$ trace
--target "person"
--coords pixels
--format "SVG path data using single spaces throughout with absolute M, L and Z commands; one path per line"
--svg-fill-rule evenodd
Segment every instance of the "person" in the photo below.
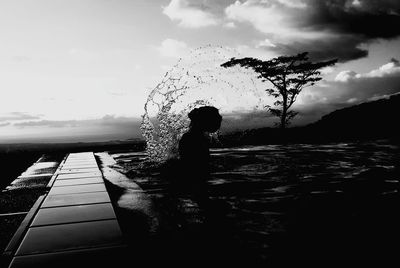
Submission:
M 189 112 L 188 116 L 191 122 L 188 130 L 182 137 L 179 142 L 179 152 L 181 172 L 179 183 L 179 188 L 189 194 L 198 205 L 203 208 L 207 207 L 208 201 L 207 181 L 209 178 L 209 171 L 210 154 L 209 150 L 210 144 L 210 138 L 209 134 L 217 131 L 221 127 L 222 118 L 217 108 L 210 106 L 201 106 L 203 107 L 196 108 Z

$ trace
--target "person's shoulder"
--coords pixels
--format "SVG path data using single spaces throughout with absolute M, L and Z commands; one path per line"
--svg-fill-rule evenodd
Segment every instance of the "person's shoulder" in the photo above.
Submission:
M 185 133 L 184 133 L 180 139 L 180 142 L 183 142 L 189 139 L 190 139 L 190 134 L 191 133 L 187 132 Z
M 193 133 L 189 132 L 185 132 L 187 133 L 183 134 L 179 142 L 179 144 L 184 146 L 187 145 L 192 144 L 197 141 L 196 140 L 195 134 L 194 136 Z
M 189 141 L 197 139 L 197 137 L 196 133 L 194 133 L 190 131 L 189 131 L 185 133 L 184 133 L 181 138 L 180 140 L 183 141 Z

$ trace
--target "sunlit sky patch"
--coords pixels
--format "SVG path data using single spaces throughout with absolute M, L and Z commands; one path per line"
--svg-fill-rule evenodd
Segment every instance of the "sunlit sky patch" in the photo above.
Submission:
M 280 55 L 309 51 L 311 58 L 317 60 L 339 58 L 339 64 L 325 72 L 325 80 L 315 87 L 306 89 L 299 98 L 296 108 L 301 112 L 295 124 L 304 124 L 317 120 L 323 115 L 336 109 L 400 91 L 400 74 L 399 70 L 400 48 L 400 29 L 394 25 L 400 25 L 400 2 L 387 0 L 382 1 L 366 0 L 243 0 L 239 1 L 183 0 L 132 1 L 124 0 L 2 0 L 0 4 L 0 142 L 19 141 L 32 139 L 44 141 L 93 140 L 122 139 L 141 136 L 138 127 L 147 95 L 161 81 L 163 74 L 175 64 L 179 58 L 188 54 L 192 49 L 211 44 L 234 49 L 243 55 L 266 59 Z M 234 118 L 240 127 L 243 110 L 233 111 L 229 118 Z M 254 126 L 270 126 L 271 122 L 260 117 Z

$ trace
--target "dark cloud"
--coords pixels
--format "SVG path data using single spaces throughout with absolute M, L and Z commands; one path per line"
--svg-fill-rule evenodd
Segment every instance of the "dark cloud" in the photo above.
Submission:
M 379 39 L 392 39 L 400 37 L 400 1 L 396 0 L 325 0 L 304 0 L 303 3 L 307 4 L 307 8 L 294 10 L 287 7 L 286 12 L 290 14 L 291 25 L 296 28 L 300 32 L 314 32 L 327 33 L 318 39 L 299 38 L 286 43 L 274 43 L 276 47 L 267 47 L 268 50 L 273 49 L 280 54 L 294 54 L 305 51 L 310 52 L 310 56 L 314 59 L 319 60 L 333 58 L 337 58 L 342 62 L 361 58 L 368 55 L 368 51 L 361 47 Z M 275 0 L 268 0 L 269 3 Z
M 10 125 L 10 123 L 8 122 L 3 122 L 5 123 L 0 123 L 0 127 L 4 127 Z
M 400 35 L 400 27 L 394 26 L 400 24 L 400 1 L 382 0 L 361 0 L 357 1 L 353 0 L 328 0 L 324 1 L 316 0 L 308 0 L 308 5 L 311 9 L 311 13 L 305 23 L 316 29 L 330 29 L 337 32 L 347 34 L 358 34 L 363 36 L 367 39 L 372 38 L 392 38 Z
M 40 119 L 40 117 L 35 115 L 31 115 L 26 113 L 20 112 L 13 112 L 11 113 L 10 113 L 0 116 L 0 122 L 5 121 L 12 121 L 27 120 Z
M 361 0 L 357 1 L 353 0 L 329 0 L 325 1 L 315 0 L 309 0 L 308 4 L 311 9 L 311 13 L 305 22 L 307 26 L 316 30 L 326 31 L 330 31 L 337 34 L 337 37 L 312 43 L 308 49 L 316 58 L 338 57 L 340 61 L 345 61 L 359 58 L 367 56 L 367 51 L 363 50 L 359 46 L 380 38 L 389 39 L 400 36 L 400 27 L 395 25 L 400 25 L 400 1 L 386 0 Z M 303 44 L 302 49 L 307 49 Z
M 368 50 L 359 47 L 360 43 L 364 42 L 364 39 L 356 36 L 339 36 L 339 37 L 322 40 L 315 40 L 312 44 L 305 42 L 298 41 L 287 44 L 278 44 L 274 47 L 268 48 L 285 55 L 291 55 L 306 51 L 310 52 L 310 59 L 314 61 L 324 60 L 331 59 L 339 59 L 339 61 L 343 62 L 360 58 L 368 56 Z

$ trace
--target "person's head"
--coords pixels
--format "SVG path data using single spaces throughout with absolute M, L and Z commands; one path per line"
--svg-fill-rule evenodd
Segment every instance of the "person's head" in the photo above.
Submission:
M 196 129 L 202 131 L 210 132 L 214 132 L 218 130 L 219 129 L 221 125 L 222 117 L 219 113 L 218 109 L 214 107 L 210 106 L 201 106 L 203 107 L 196 108 L 189 112 L 188 116 L 191 121 L 191 125 L 189 126 L 193 129 Z

